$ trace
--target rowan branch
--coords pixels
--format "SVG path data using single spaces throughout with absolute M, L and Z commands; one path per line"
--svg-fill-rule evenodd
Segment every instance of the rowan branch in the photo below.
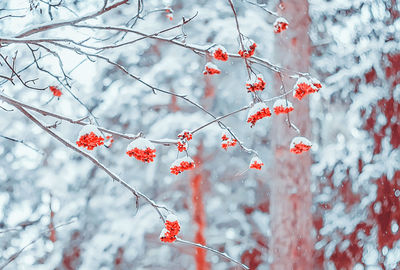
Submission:
M 90 160 L 94 165 L 101 169 L 113 179 L 119 183 L 125 188 L 138 198 L 141 197 L 151 205 L 157 212 L 161 219 L 165 222 L 165 218 L 159 209 L 162 209 L 168 212 L 173 212 L 164 206 L 157 205 L 156 203 L 144 194 L 139 191 L 131 186 L 112 172 L 95 158 L 89 154 L 83 151 L 67 141 L 55 133 L 45 126 L 36 118 L 31 114 L 24 109 L 23 107 L 13 103 L 9 103 L 21 112 L 29 119 L 46 132 L 63 144 L 67 147 L 71 149 Z M 226 254 L 206 246 L 181 239 L 177 239 L 178 242 L 201 248 L 215 253 L 220 256 L 225 258 L 239 265 L 245 269 L 249 269 L 249 268 Z M 4 266 L 0 268 L 0 270 L 2 269 L 18 256 L 25 248 L 34 243 L 34 241 L 15 254 L 16 256 L 13 255 Z M 0 98 L 2 97 L 0 94 Z

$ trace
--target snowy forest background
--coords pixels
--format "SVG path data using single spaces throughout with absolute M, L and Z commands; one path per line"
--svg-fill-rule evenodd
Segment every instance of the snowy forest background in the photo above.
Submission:
M 308 73 L 322 82 L 321 90 L 299 101 L 288 95 L 295 109 L 289 115 L 294 127 L 289 127 L 286 117 L 282 115 L 260 120 L 252 129 L 246 121 L 248 111 L 244 110 L 222 120 L 244 145 L 221 149 L 221 125 L 214 123 L 194 133 L 187 152 L 197 167 L 178 175 L 170 174 L 170 166 L 179 154 L 173 142 L 181 131 L 195 129 L 213 119 L 207 112 L 219 117 L 248 105 L 254 100 L 245 87 L 248 76 L 244 59 L 237 56 L 240 46 L 237 25 L 230 1 L 136 0 L 123 1 L 69 0 L 0 0 L 0 269 L 240 269 L 244 266 L 254 269 L 400 269 L 400 4 L 395 0 L 263 0 L 232 0 L 242 34 L 254 40 L 257 45 L 254 56 L 247 59 L 253 69 L 264 76 L 267 88 L 258 95 L 267 100 L 279 95 L 282 83 L 290 91 L 299 75 Z M 181 227 L 179 238 L 213 248 L 214 252 L 182 242 L 164 243 L 158 238 L 164 225 L 156 209 L 142 198 L 138 199 L 86 157 L 61 143 L 21 112 L 10 99 L 17 101 L 47 129 L 74 145 L 84 122 L 133 137 L 141 131 L 146 138 L 156 139 L 156 157 L 153 163 L 143 163 L 125 154 L 129 140 L 114 133 L 114 142 L 87 152 L 130 185 L 176 214 Z M 290 139 L 297 136 L 296 128 L 314 144 L 309 152 L 298 155 L 289 152 Z M 206 51 L 214 44 L 221 44 L 232 56 L 226 62 L 214 60 Z M 204 66 L 209 60 L 221 68 L 221 75 L 203 76 Z M 274 34 L 274 21 L 281 16 L 289 21 L 288 30 Z M 255 151 L 264 164 L 262 170 L 247 169 Z M 32 106 L 78 121 L 73 123 L 25 107 Z M 36 26 L 52 25 L 56 27 L 22 35 Z M 54 97 L 48 86 L 56 86 L 63 92 L 60 97 Z M 117 31 L 103 27 L 128 28 L 138 32 Z M 65 23 L 82 18 L 88 13 L 96 16 L 74 23 Z M 164 89 L 180 96 L 162 93 L 157 89 Z

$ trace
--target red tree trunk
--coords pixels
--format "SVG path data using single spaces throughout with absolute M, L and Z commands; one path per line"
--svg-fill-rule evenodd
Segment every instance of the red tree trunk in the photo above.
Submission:
M 312 195 L 310 189 L 310 174 L 311 158 L 309 152 L 298 155 L 289 152 L 289 147 L 292 137 L 299 136 L 294 129 L 290 129 L 283 116 L 274 117 L 273 142 L 275 161 L 271 183 L 271 223 L 272 233 L 271 254 L 274 258 L 270 269 L 313 269 L 313 259 L 312 216 L 311 211 Z M 283 3 L 282 16 L 289 20 L 289 29 L 278 35 L 275 49 L 276 62 L 289 69 L 304 72 L 308 71 L 310 63 L 310 41 L 308 35 L 308 29 L 310 22 L 308 14 L 308 0 L 291 0 Z M 290 115 L 290 120 L 301 130 L 301 135 L 310 139 L 311 130 L 308 103 L 308 96 L 300 101 L 294 101 L 295 110 Z M 292 89 L 295 80 L 283 76 L 286 90 Z M 277 75 L 275 86 L 278 95 L 281 84 L 280 79 Z

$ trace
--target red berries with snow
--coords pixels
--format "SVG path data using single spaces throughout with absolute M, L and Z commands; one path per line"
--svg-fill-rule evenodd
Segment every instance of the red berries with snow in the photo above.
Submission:
M 255 156 L 255 157 L 252 158 L 250 162 L 249 168 L 252 169 L 256 169 L 261 170 L 261 169 L 264 164 L 259 158 Z
M 271 115 L 270 109 L 269 108 L 265 103 L 261 102 L 254 104 L 252 108 L 250 109 L 248 114 L 247 121 L 249 123 L 251 123 L 251 127 L 253 127 L 256 123 L 259 120 L 266 117 L 270 117 Z
M 223 46 L 219 45 L 218 45 L 214 47 L 213 47 L 211 51 L 211 52 L 213 56 L 216 60 L 225 61 L 229 60 L 228 59 L 228 55 L 227 51 Z
M 52 92 L 54 96 L 59 97 L 62 95 L 61 89 L 60 91 L 56 86 L 49 86 L 50 91 Z
M 227 150 L 228 147 L 232 147 L 236 145 L 237 144 L 237 140 L 233 138 L 230 138 L 226 132 L 225 131 L 222 133 L 221 140 L 222 138 L 221 147 L 225 150 Z
M 183 157 L 185 158 L 181 158 L 174 161 L 170 167 L 170 169 L 171 173 L 177 175 L 181 173 L 186 170 L 190 170 L 196 167 L 193 160 L 189 157 Z
M 292 139 L 290 146 L 290 152 L 297 154 L 300 154 L 307 151 L 311 148 L 312 144 L 307 138 L 303 137 L 296 137 Z
M 248 58 L 254 55 L 255 49 L 257 46 L 255 42 L 253 40 L 246 38 L 243 42 L 243 44 L 244 50 L 239 50 L 238 54 L 243 58 Z
M 279 99 L 275 101 L 273 105 L 273 109 L 276 115 L 282 114 L 286 114 L 294 110 L 294 108 L 291 102 L 284 99 Z
M 190 131 L 185 130 L 183 131 L 182 132 L 178 134 L 178 138 L 183 139 L 187 139 L 185 140 L 190 141 L 193 137 L 191 133 L 190 132 Z
M 193 138 L 192 134 L 189 131 L 185 130 L 178 134 L 178 137 L 180 140 L 177 145 L 179 153 L 180 152 L 186 151 L 188 147 L 188 143 L 187 142 Z
M 276 19 L 273 25 L 274 27 L 274 33 L 280 33 L 288 28 L 288 24 L 289 25 L 286 19 L 281 17 Z
M 177 145 L 178 151 L 181 152 L 186 151 L 188 147 L 188 146 L 187 142 L 182 140 L 183 141 L 179 141 Z
M 160 240 L 163 242 L 173 242 L 176 240 L 176 236 L 177 236 L 180 230 L 180 226 L 176 216 L 172 214 L 169 214 L 166 219 L 165 223 L 165 227 L 161 232 L 160 236 Z
M 104 144 L 104 139 L 101 134 L 101 133 L 97 128 L 96 126 L 92 125 L 85 125 L 81 130 L 79 133 L 78 141 L 76 141 L 76 143 L 79 147 L 83 147 L 88 149 L 86 150 L 92 150 L 96 147 Z
M 256 77 L 253 73 L 250 79 L 246 82 L 246 87 L 248 91 L 248 92 L 263 91 L 266 85 L 266 84 L 262 75 L 263 74 L 258 74 Z
M 126 154 L 131 157 L 133 156 L 138 160 L 149 163 L 154 161 L 154 159 L 156 156 L 155 154 L 156 150 L 153 144 L 148 140 L 144 138 L 139 137 L 133 141 L 128 145 Z
M 219 68 L 214 64 L 210 62 L 208 62 L 205 66 L 205 70 L 203 72 L 204 75 L 209 75 L 220 74 L 221 72 Z
M 297 81 L 294 87 L 294 89 L 293 96 L 298 99 L 301 100 L 305 95 L 313 93 L 318 92 L 322 86 L 320 82 L 316 79 L 313 78 L 309 80 L 308 79 L 304 77 L 300 77 Z
M 315 78 L 311 78 L 310 81 L 312 83 L 312 87 L 314 91 L 314 92 L 318 92 L 322 87 L 322 86 L 321 82 L 317 79 Z

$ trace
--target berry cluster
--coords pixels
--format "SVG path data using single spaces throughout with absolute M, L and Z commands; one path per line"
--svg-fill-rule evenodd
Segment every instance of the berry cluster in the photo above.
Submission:
M 92 150 L 96 147 L 104 144 L 104 139 L 101 134 L 99 130 L 93 125 L 85 125 L 81 130 L 79 134 L 78 139 L 76 143 L 79 147 L 83 147 L 88 149 L 86 150 Z
M 221 72 L 219 68 L 214 64 L 210 62 L 208 62 L 205 66 L 205 70 L 203 72 L 204 75 L 209 75 L 220 74 Z
M 155 154 L 156 150 L 153 144 L 148 140 L 144 138 L 139 137 L 130 143 L 127 148 L 126 154 L 131 157 L 133 156 L 138 160 L 149 163 L 154 161 L 154 159 L 156 156 Z
M 237 144 L 237 140 L 233 138 L 229 138 L 227 133 L 223 132 L 221 138 L 222 139 L 221 146 L 224 150 L 227 150 L 228 147 L 232 147 L 236 145 Z
M 179 224 L 176 216 L 172 214 L 169 214 L 166 219 L 165 226 L 161 232 L 160 236 L 160 240 L 163 242 L 173 242 L 176 240 L 176 236 L 177 236 L 180 230 L 180 226 Z
M 50 91 L 52 92 L 54 96 L 59 97 L 62 95 L 61 89 L 60 91 L 56 86 L 49 86 Z
M 266 84 L 262 75 L 263 74 L 259 74 L 256 76 L 252 75 L 251 79 L 249 79 L 246 83 L 246 87 L 248 91 L 248 92 L 263 91 L 266 85 Z
M 287 20 L 281 17 L 276 19 L 273 25 L 274 27 L 274 33 L 280 33 L 285 30 L 287 29 L 289 24 L 288 24 Z
M 228 55 L 227 51 L 223 46 L 219 45 L 213 47 L 211 52 L 213 56 L 216 60 L 225 61 L 229 60 L 228 59 Z
M 312 144 L 307 138 L 303 137 L 296 137 L 292 139 L 290 146 L 290 152 L 297 154 L 300 154 L 307 151 L 311 148 Z
M 178 137 L 180 140 L 177 145 L 178 151 L 181 152 L 186 151 L 188 148 L 188 144 L 187 142 L 191 140 L 193 137 L 191 133 L 189 131 L 185 130 L 178 134 Z
M 273 109 L 276 115 L 282 114 L 286 114 L 294 110 L 294 108 L 291 102 L 284 99 L 279 99 L 274 102 Z
M 250 162 L 249 168 L 252 169 L 256 169 L 261 170 L 261 168 L 264 164 L 259 158 L 255 156 L 255 157 L 252 158 Z
M 238 54 L 243 58 L 248 58 L 254 55 L 255 49 L 257 47 L 256 43 L 252 40 L 251 39 L 247 39 L 243 42 L 244 50 L 239 50 Z
M 190 132 L 190 131 L 185 130 L 183 131 L 182 132 L 178 134 L 178 138 L 183 139 L 187 139 L 185 140 L 190 141 L 193 137 L 191 133 Z
M 298 99 L 301 100 L 305 95 L 313 93 L 318 92 L 322 86 L 320 82 L 316 79 L 312 78 L 309 81 L 308 79 L 304 77 L 300 77 L 297 81 L 294 88 L 293 96 Z
M 258 102 L 260 103 L 253 104 L 255 105 L 250 109 L 248 114 L 247 121 L 249 123 L 251 123 L 251 127 L 253 127 L 257 121 L 263 118 L 272 116 L 270 110 L 266 104 L 262 102 Z
M 186 157 L 175 160 L 174 162 L 173 162 L 170 168 L 171 173 L 177 175 L 181 173 L 186 170 L 189 170 L 195 168 L 195 165 L 193 160 L 189 157 Z
M 177 147 L 179 152 L 182 152 L 187 150 L 188 146 L 187 142 L 183 140 L 182 140 L 178 142 Z

